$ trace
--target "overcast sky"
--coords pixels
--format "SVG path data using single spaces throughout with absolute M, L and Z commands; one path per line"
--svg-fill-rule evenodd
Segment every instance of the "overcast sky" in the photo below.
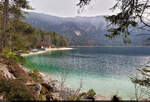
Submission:
M 80 0 L 28 0 L 30 1 L 30 5 L 35 9 L 32 11 L 37 12 L 53 15 L 56 16 L 70 17 L 75 16 L 90 16 L 103 15 L 107 15 L 112 13 L 113 12 L 108 9 L 110 8 L 114 5 L 115 1 L 116 0 L 93 0 L 93 1 L 86 9 L 85 7 L 83 12 L 79 14 L 78 12 L 77 14 L 78 8 L 76 5 L 79 1 Z

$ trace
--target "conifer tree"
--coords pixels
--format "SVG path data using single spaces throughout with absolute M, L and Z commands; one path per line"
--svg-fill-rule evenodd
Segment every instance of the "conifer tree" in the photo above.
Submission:
M 110 25 L 110 29 L 108 29 L 108 32 L 110 32 L 110 34 L 106 34 L 107 37 L 112 38 L 117 36 L 118 35 L 122 35 L 125 39 L 130 33 L 130 28 L 133 27 L 137 27 L 139 23 L 141 25 L 143 26 L 140 26 L 137 28 L 149 30 L 150 24 L 150 0 L 116 0 L 116 4 L 110 9 L 114 11 L 117 10 L 118 12 L 114 15 L 107 16 L 105 17 L 108 22 L 110 22 L 109 27 Z M 79 3 L 76 5 L 79 6 L 81 8 L 87 5 L 89 5 L 90 2 L 92 2 L 92 0 L 79 0 Z
M 7 45 L 8 41 L 8 39 L 9 33 L 7 33 L 9 28 L 9 20 L 10 18 L 14 18 L 14 19 L 18 20 L 23 17 L 23 14 L 22 9 L 31 9 L 31 8 L 28 3 L 27 0 L 0 0 L 0 14 L 2 19 L 1 26 L 0 41 L 0 52 L 2 51 L 2 47 L 3 48 Z

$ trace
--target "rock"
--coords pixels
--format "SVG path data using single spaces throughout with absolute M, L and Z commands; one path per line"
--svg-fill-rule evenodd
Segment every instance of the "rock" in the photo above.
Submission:
M 4 94 L 0 94 L 0 100 L 4 100 Z
M 11 59 L 11 61 L 7 59 L 1 58 L 0 59 L 0 63 L 4 65 L 7 65 L 7 68 L 10 73 L 14 75 L 12 76 L 15 76 L 17 78 L 22 78 L 23 77 L 25 79 L 29 80 L 30 78 L 28 74 L 28 73 L 25 72 L 22 67 L 13 61 Z
M 38 97 L 40 94 L 42 89 L 42 85 L 41 84 L 31 83 L 26 83 L 27 86 L 34 86 L 35 88 L 35 92 L 36 90 Z
M 23 70 L 28 73 L 30 72 L 30 69 L 28 69 L 20 65 L 18 66 L 22 67 Z
M 47 89 L 48 88 L 42 87 L 41 94 L 45 96 L 47 101 L 53 100 L 53 98 L 51 93 L 52 92 Z
M 44 73 L 40 72 L 41 78 L 43 82 L 51 82 L 52 81 L 51 76 Z
M 37 93 L 38 97 L 39 96 L 42 89 L 42 85 L 40 84 L 35 84 L 35 89 Z
M 47 83 L 42 83 L 41 85 L 47 89 L 48 91 L 52 91 L 53 92 L 54 91 L 52 86 Z
M 11 73 L 9 71 L 6 65 L 2 64 L 0 64 L 0 76 L 4 78 L 5 79 L 16 79 L 14 75 Z
M 111 100 L 109 98 L 101 95 L 97 95 L 93 98 L 95 98 L 95 100 Z
M 53 92 L 59 92 L 60 88 L 59 87 L 59 81 L 57 80 L 53 80 L 47 83 L 49 84 L 49 85 L 53 87 Z
M 39 97 L 41 102 L 42 101 L 47 101 L 47 99 L 45 95 L 40 94 Z
M 53 99 L 56 100 L 62 100 L 62 98 L 61 98 L 59 93 L 52 93 Z

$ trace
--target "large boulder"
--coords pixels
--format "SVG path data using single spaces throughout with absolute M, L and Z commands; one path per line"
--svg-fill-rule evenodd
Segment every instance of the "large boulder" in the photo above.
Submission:
M 7 67 L 8 66 L 0 63 L 0 79 L 16 79 L 16 77 L 11 73 L 9 71 Z
M 2 59 L 1 57 L 0 62 L 1 64 L 6 65 L 9 72 L 13 74 L 16 78 L 23 78 L 27 80 L 31 79 L 30 78 L 28 74 L 28 73 L 25 72 L 21 66 L 16 63 L 12 61 L 6 60 L 8 59 Z

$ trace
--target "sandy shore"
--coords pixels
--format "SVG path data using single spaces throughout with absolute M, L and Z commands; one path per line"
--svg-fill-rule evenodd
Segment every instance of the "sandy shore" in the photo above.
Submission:
M 45 48 L 45 50 L 39 50 L 35 52 L 24 53 L 20 55 L 22 56 L 27 56 L 32 55 L 45 53 L 51 51 L 64 50 L 73 50 L 73 48 Z

